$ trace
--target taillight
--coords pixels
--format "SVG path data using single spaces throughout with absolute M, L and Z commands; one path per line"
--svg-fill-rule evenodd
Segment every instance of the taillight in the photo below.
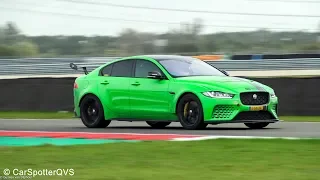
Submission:
M 77 83 L 74 83 L 74 89 L 77 89 L 78 87 Z

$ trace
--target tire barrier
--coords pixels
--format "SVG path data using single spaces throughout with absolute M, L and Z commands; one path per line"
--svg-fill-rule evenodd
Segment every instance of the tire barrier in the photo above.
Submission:
M 1 96 L 0 107 L 0 111 L 73 111 L 73 85 L 75 78 L 28 78 L 24 79 L 4 79 L 0 80 L 0 90 Z M 306 115 L 310 116 L 315 115 L 320 115 L 320 105 L 319 101 L 320 93 L 319 89 L 320 87 L 320 77 L 300 78 L 288 78 L 284 77 L 282 78 L 248 78 L 268 85 L 274 89 L 279 99 L 279 115 L 289 115 L 293 116 L 298 115 Z
M 251 60 L 252 59 L 252 55 L 233 55 L 232 57 L 231 55 L 231 60 Z
M 254 60 L 259 60 L 263 59 L 263 55 L 252 55 L 251 59 Z
M 316 58 L 320 58 L 320 53 L 306 54 L 302 54 L 297 53 L 293 54 L 267 54 L 255 55 L 257 54 L 251 55 L 235 55 L 231 56 L 230 60 L 259 60 L 264 59 L 268 60 L 277 59 L 301 59 Z
M 263 55 L 263 59 L 294 59 L 311 58 L 320 58 L 320 54 L 265 54 L 267 55 Z
M 224 55 L 201 55 L 197 56 L 193 56 L 193 57 L 204 61 L 209 60 L 211 61 L 216 60 L 223 60 L 224 59 Z

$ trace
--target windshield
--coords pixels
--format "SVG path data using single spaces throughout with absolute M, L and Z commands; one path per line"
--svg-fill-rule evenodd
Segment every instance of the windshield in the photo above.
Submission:
M 168 59 L 160 60 L 159 63 L 169 72 L 171 76 L 175 77 L 196 76 L 227 76 L 220 71 L 207 63 L 201 60 L 189 57 L 182 57 L 184 58 L 175 59 L 177 58 L 172 59 Z

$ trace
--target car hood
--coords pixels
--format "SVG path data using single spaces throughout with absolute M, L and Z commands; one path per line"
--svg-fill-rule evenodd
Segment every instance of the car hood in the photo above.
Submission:
M 184 83 L 189 83 L 198 85 L 208 89 L 209 90 L 217 90 L 221 91 L 222 90 L 230 92 L 234 92 L 255 91 L 266 91 L 272 93 L 273 93 L 273 89 L 261 83 L 251 80 L 243 78 L 227 76 L 194 76 L 192 77 L 184 77 L 176 78 L 177 82 Z

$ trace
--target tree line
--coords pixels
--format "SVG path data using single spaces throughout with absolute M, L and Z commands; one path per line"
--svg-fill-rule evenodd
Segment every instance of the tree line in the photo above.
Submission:
M 0 57 L 47 57 L 80 56 L 124 56 L 142 54 L 184 54 L 188 55 L 211 54 L 245 54 L 274 53 L 292 53 L 315 52 L 320 50 L 320 37 L 319 33 L 314 33 L 298 31 L 294 32 L 275 32 L 262 29 L 248 32 L 226 32 L 207 34 L 202 34 L 203 26 L 200 20 L 196 20 L 188 24 L 182 24 L 180 28 L 174 29 L 162 34 L 150 33 L 145 33 L 132 29 L 125 29 L 116 36 L 96 36 L 92 37 L 80 36 L 30 36 L 24 35 L 14 23 L 9 22 L 0 27 Z

